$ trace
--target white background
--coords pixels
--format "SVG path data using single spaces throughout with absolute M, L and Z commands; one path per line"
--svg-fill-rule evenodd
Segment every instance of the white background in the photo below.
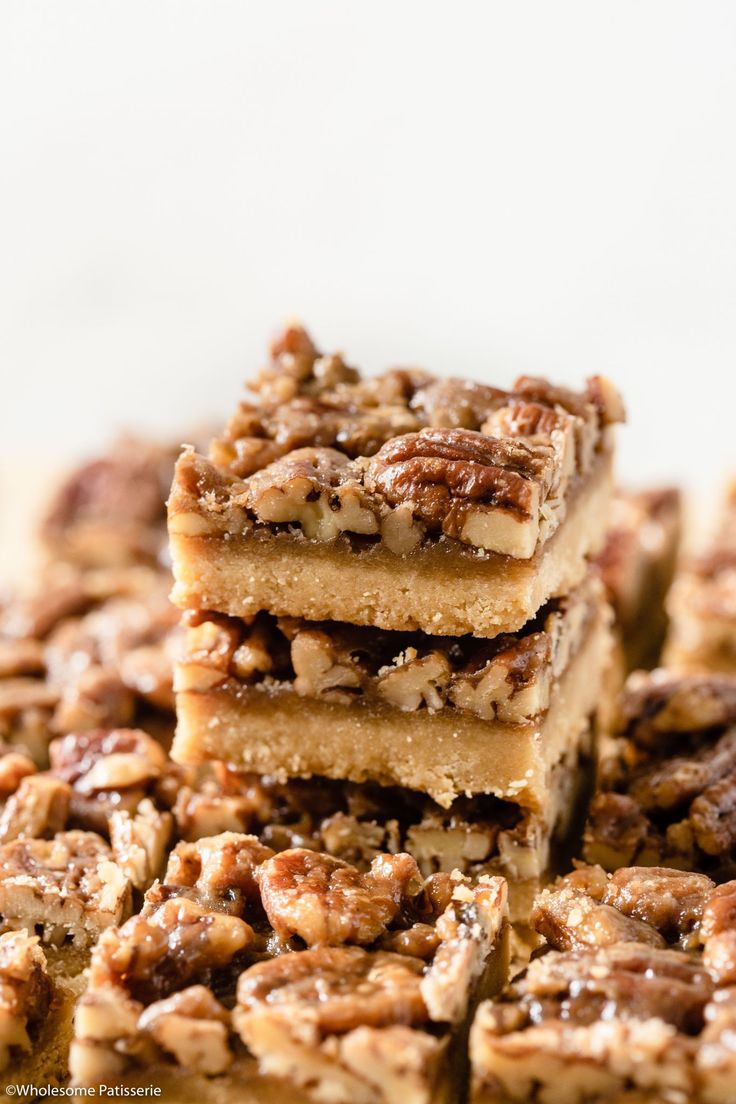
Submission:
M 324 349 L 343 348 L 355 363 L 373 369 L 406 362 L 505 383 L 522 370 L 573 382 L 600 370 L 617 380 L 627 397 L 631 423 L 622 440 L 622 472 L 630 482 L 677 479 L 699 490 L 717 487 L 736 464 L 736 4 L 725 2 L 375 2 L 107 2 L 0 2 L 0 358 L 2 369 L 0 457 L 20 467 L 30 457 L 61 460 L 99 445 L 118 426 L 173 430 L 229 411 L 277 323 L 291 313 L 303 317 Z

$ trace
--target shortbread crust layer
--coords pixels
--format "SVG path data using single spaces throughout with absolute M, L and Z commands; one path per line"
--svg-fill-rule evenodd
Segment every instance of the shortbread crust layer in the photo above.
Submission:
M 523 560 L 469 548 L 443 539 L 406 556 L 397 556 L 378 543 L 363 546 L 344 537 L 329 543 L 308 540 L 297 534 L 259 529 L 245 535 L 188 535 L 169 525 L 175 580 L 172 600 L 182 608 L 215 610 L 235 617 L 250 617 L 260 611 L 315 620 L 327 619 L 402 631 L 418 630 L 431 634 L 492 636 L 519 630 L 550 598 L 566 593 L 579 584 L 587 569 L 586 558 L 597 553 L 604 541 L 611 490 L 611 456 L 607 453 L 598 459 L 589 479 L 573 496 L 564 523 L 531 559 Z

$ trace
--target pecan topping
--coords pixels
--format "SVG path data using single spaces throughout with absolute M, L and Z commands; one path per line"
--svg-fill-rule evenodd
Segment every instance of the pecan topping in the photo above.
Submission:
M 584 855 L 588 860 L 601 862 L 608 869 L 615 869 L 622 861 L 650 865 L 671 865 L 726 877 L 733 869 L 733 854 L 736 843 L 736 715 L 735 680 L 718 676 L 683 676 L 662 670 L 631 675 L 622 699 L 622 736 L 613 745 L 602 775 L 604 791 L 595 797 L 585 832 Z
M 32 774 L 23 778 L 17 790 L 8 800 L 0 816 L 0 844 L 21 838 L 50 837 L 65 828 L 69 810 L 71 791 L 65 783 L 43 774 Z
M 698 962 L 676 951 L 628 942 L 600 948 L 587 948 L 545 955 L 531 962 L 519 989 L 531 1020 L 561 1018 L 563 1006 L 573 1022 L 591 1024 L 605 1015 L 610 1018 L 644 1020 L 655 1017 L 685 1032 L 696 1032 L 702 1028 L 704 1009 L 713 991 L 711 978 Z
M 207 980 L 212 972 L 229 965 L 236 956 L 253 942 L 253 930 L 242 919 L 206 909 L 189 899 L 178 897 L 163 902 L 151 912 L 132 917 L 121 929 L 106 932 L 99 941 L 93 955 L 89 982 L 90 990 L 109 984 L 123 988 L 134 1000 L 149 1003 L 166 997 L 176 989 L 197 979 Z
M 271 924 L 283 939 L 297 934 L 309 946 L 338 945 L 344 943 L 368 944 L 374 942 L 395 918 L 406 901 L 417 895 L 423 884 L 415 860 L 406 854 L 377 856 L 366 875 L 361 874 L 352 866 L 336 858 L 302 849 L 293 849 L 277 855 L 265 862 L 256 873 L 264 907 Z

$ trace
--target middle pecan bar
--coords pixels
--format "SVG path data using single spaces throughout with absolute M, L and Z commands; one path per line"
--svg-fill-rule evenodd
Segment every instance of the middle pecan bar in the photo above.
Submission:
M 598 551 L 603 541 L 609 500 L 613 424 L 624 417 L 619 397 L 608 381 L 596 376 L 578 393 L 529 377 L 518 378 L 511 393 L 467 380 L 438 379 L 419 371 L 394 370 L 375 378 L 363 378 L 338 356 L 320 356 L 305 331 L 291 328 L 274 344 L 272 367 L 253 384 L 254 400 L 243 403 L 206 458 L 187 451 L 178 462 L 169 508 L 169 529 L 175 578 L 174 601 L 183 608 L 210 609 L 236 616 L 251 616 L 263 609 L 278 614 L 440 634 L 486 636 L 519 629 L 550 597 L 565 593 L 583 577 L 586 557 Z
M 312 623 L 261 615 L 251 623 L 212 614 L 195 614 L 191 620 L 187 651 L 176 673 L 178 728 L 172 756 L 181 763 L 219 759 L 259 772 L 291 776 L 322 775 L 358 782 L 367 780 L 422 791 L 447 807 L 460 794 L 489 793 L 537 809 L 545 806 L 550 769 L 579 741 L 597 704 L 603 670 L 609 654 L 609 614 L 599 581 L 592 574 L 567 597 L 553 600 L 522 632 L 485 641 L 472 637 L 457 639 L 394 633 L 333 623 Z

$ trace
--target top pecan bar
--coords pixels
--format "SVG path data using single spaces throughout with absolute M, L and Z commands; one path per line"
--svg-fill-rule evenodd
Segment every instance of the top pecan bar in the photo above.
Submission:
M 243 402 L 222 436 L 212 443 L 208 460 L 188 452 L 179 462 L 169 512 L 170 533 L 183 535 L 242 534 L 262 526 L 301 532 L 307 539 L 329 543 L 343 534 L 379 542 L 399 556 L 444 536 L 471 547 L 528 560 L 564 519 L 569 494 L 577 481 L 591 472 L 598 454 L 608 448 L 607 426 L 624 418 L 621 402 L 610 382 L 593 376 L 582 393 L 570 391 L 541 380 L 520 376 L 511 393 L 470 381 L 436 378 L 419 370 L 393 370 L 374 378 L 363 378 L 338 355 L 321 356 L 304 330 L 292 326 L 272 345 L 272 364 L 254 383 L 255 399 Z

